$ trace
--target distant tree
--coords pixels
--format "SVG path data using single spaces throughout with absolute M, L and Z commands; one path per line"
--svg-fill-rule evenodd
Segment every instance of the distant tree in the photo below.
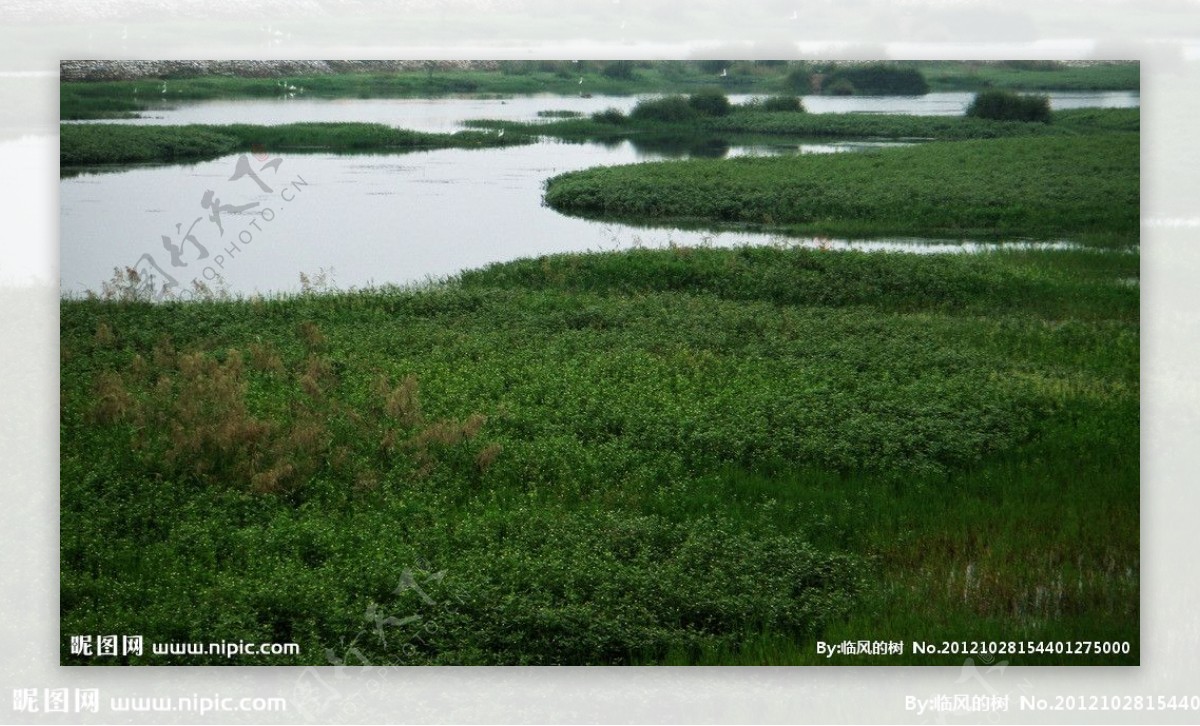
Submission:
M 839 82 L 848 83 L 855 93 L 870 95 L 924 95 L 930 91 L 927 81 L 918 69 L 901 67 L 889 64 L 872 63 L 852 66 L 840 66 L 832 72 L 825 86 L 827 92 L 832 92 L 835 87 L 844 89 L 846 85 Z
M 814 90 L 812 84 L 812 70 L 806 65 L 800 65 L 791 69 L 784 78 L 784 85 L 790 90 L 801 95 L 810 93 Z
M 627 60 L 619 60 L 608 63 L 602 68 L 601 72 L 605 77 L 622 80 L 630 80 L 634 78 L 634 62 Z

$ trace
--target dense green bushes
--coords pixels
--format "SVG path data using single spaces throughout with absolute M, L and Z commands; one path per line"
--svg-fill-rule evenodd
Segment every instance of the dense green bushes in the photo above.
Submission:
M 989 90 L 977 94 L 965 112 L 968 117 L 994 120 L 1049 123 L 1052 117 L 1049 100 L 1047 96 L 1019 94 L 1001 90 Z
M 728 115 L 733 108 L 724 92 L 719 89 L 704 89 L 688 96 L 677 95 L 641 100 L 630 113 L 629 118 L 639 122 L 664 123 L 682 123 L 705 117 L 719 117 Z M 612 123 L 610 118 L 604 121 Z
M 785 76 L 783 80 L 784 87 L 796 94 L 803 95 L 811 93 L 813 90 L 811 79 L 814 72 L 806 65 L 800 65 L 792 68 Z
M 771 113 L 776 112 L 805 112 L 801 97 L 793 95 L 776 95 L 764 98 L 754 98 L 738 107 L 739 111 L 750 112 L 758 111 Z
M 698 116 L 696 109 L 692 107 L 686 96 L 676 95 L 666 97 L 642 100 L 632 109 L 629 115 L 630 119 L 641 122 L 651 122 L 678 123 L 692 120 Z
M 802 112 L 805 110 L 801 100 L 798 96 L 772 96 L 762 101 L 762 110 L 769 112 Z
M 929 86 L 921 72 L 915 68 L 873 63 L 836 67 L 823 82 L 823 91 L 836 95 L 845 95 L 849 93 L 869 95 L 922 95 L 929 92 Z
M 690 106 L 703 116 L 724 116 L 730 113 L 732 107 L 726 95 L 719 89 L 705 89 L 692 94 L 688 100 Z
M 609 108 L 592 114 L 591 119 L 599 123 L 614 125 L 619 125 L 624 123 L 627 119 L 624 113 L 615 108 Z

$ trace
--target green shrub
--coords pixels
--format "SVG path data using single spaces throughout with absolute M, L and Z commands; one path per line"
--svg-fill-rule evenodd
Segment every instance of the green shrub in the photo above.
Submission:
M 678 95 L 640 101 L 630 113 L 630 118 L 640 121 L 678 122 L 692 120 L 698 115 L 696 109 L 691 105 L 686 97 Z
M 601 123 L 616 125 L 620 125 L 626 123 L 627 117 L 618 108 L 608 108 L 603 111 L 597 112 L 591 115 L 592 120 Z
M 1025 95 L 999 90 L 989 90 L 978 93 L 966 111 L 966 116 L 994 120 L 1050 123 L 1051 113 L 1048 97 L 1039 95 Z
M 732 107 L 726 95 L 719 89 L 704 89 L 691 95 L 688 102 L 691 107 L 701 114 L 707 116 L 725 116 L 731 111 Z
M 786 112 L 804 112 L 805 110 L 801 100 L 798 96 L 785 95 L 773 96 L 763 100 L 760 107 L 763 111 Z

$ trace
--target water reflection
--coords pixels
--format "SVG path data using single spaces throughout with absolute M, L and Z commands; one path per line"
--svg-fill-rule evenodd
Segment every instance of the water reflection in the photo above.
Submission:
M 703 158 L 723 158 L 730 154 L 731 143 L 723 137 L 699 135 L 640 135 L 628 139 L 639 159 L 646 160 L 654 159 Z

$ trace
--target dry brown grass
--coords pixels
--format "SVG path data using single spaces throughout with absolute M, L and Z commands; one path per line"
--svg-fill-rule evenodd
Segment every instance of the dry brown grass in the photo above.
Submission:
M 282 359 L 278 353 L 271 345 L 256 342 L 249 344 L 250 366 L 259 372 L 280 374 L 286 371 Z
M 298 326 L 297 332 L 301 340 L 307 348 L 311 351 L 321 348 L 327 343 L 326 338 L 317 325 L 311 321 L 305 321 Z
M 418 388 L 417 378 L 413 375 L 408 375 L 399 384 L 387 392 L 384 404 L 384 412 L 405 428 L 417 427 L 424 422 Z
M 121 376 L 115 372 L 105 371 L 98 376 L 94 388 L 94 394 L 95 398 L 92 411 L 92 420 L 98 423 L 109 424 L 120 422 L 124 420 L 134 412 L 136 403 L 133 397 L 127 389 Z
M 106 322 L 102 321 L 98 323 L 93 339 L 96 344 L 101 347 L 111 347 L 115 342 L 115 336 L 110 326 Z
M 289 368 L 279 353 L 269 345 L 250 343 L 247 353 L 233 347 L 221 352 L 177 351 L 168 337 L 157 340 L 148 360 L 135 353 L 124 372 L 108 371 L 96 375 L 93 420 L 105 424 L 137 422 L 133 445 L 160 461 L 166 474 L 193 478 L 211 485 L 239 487 L 260 494 L 285 494 L 296 490 L 321 473 L 346 481 L 357 491 L 375 490 L 389 470 L 399 476 L 427 477 L 441 462 L 452 460 L 484 472 L 501 452 L 498 443 L 476 450 L 464 447 L 481 435 L 488 418 L 478 412 L 462 418 L 427 419 L 423 411 L 417 376 L 409 374 L 396 383 L 381 375 L 370 386 L 377 402 L 364 408 L 344 403 L 334 362 L 314 350 L 326 342 L 314 323 L 303 323 L 296 330 L 309 352 Z M 255 386 L 265 385 L 277 395 L 251 398 L 251 376 L 262 371 L 273 375 L 269 378 L 254 377 Z M 253 409 L 251 400 L 276 401 L 272 414 Z M 294 385 L 290 393 L 278 387 Z
M 480 472 L 486 472 L 496 460 L 502 452 L 503 448 L 499 443 L 491 443 L 480 450 L 475 460 L 476 465 Z

